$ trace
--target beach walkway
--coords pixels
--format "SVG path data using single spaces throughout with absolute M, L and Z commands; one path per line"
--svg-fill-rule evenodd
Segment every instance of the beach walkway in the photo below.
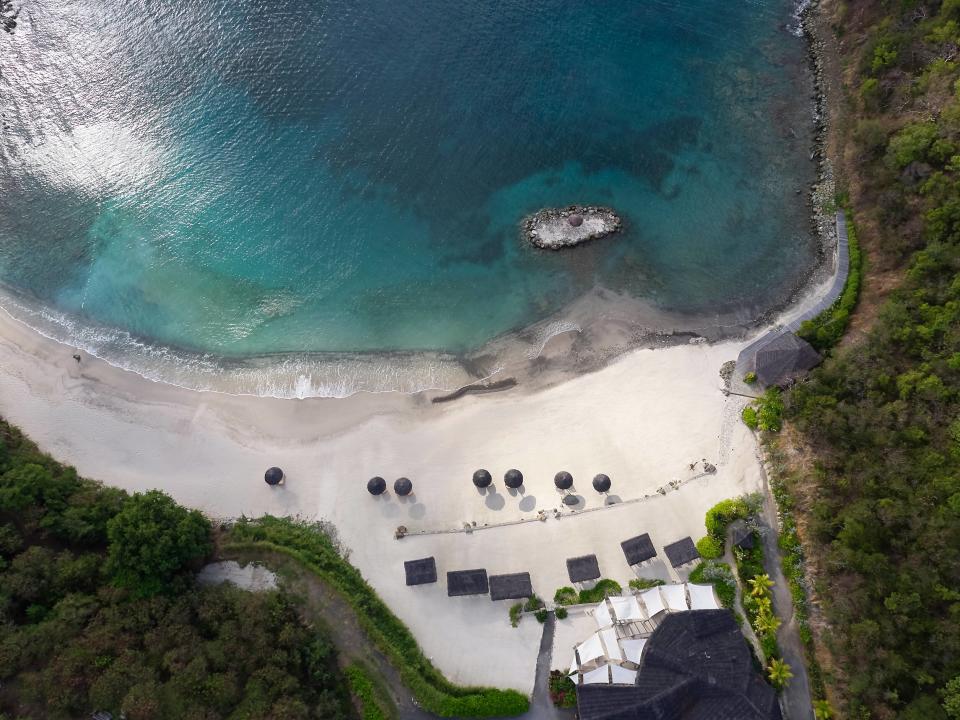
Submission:
M 840 210 L 836 214 L 835 222 L 837 239 L 835 257 L 835 271 L 831 282 L 823 296 L 815 304 L 773 328 L 742 349 L 737 358 L 735 371 L 732 378 L 731 390 L 739 394 L 756 396 L 756 389 L 747 384 L 742 380 L 751 367 L 752 361 L 758 351 L 779 336 L 787 332 L 797 332 L 805 321 L 811 320 L 832 306 L 839 298 L 843 292 L 849 272 L 849 252 L 846 219 L 844 211 Z

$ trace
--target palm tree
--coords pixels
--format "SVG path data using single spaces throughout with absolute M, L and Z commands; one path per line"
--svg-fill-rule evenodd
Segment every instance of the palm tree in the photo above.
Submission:
M 755 628 L 762 634 L 774 634 L 782 622 L 774 615 L 770 611 L 758 613 L 754 623 Z
M 775 658 L 770 661 L 767 671 L 769 679 L 774 686 L 779 689 L 784 687 L 789 680 L 793 677 L 790 666 L 784 660 Z
M 768 574 L 761 574 L 749 579 L 748 582 L 751 588 L 750 594 L 754 597 L 759 598 L 768 596 L 769 588 L 774 587 L 774 583 L 770 578 Z
M 833 720 L 834 716 L 834 711 L 828 700 L 822 699 L 814 702 L 813 706 L 816 720 Z

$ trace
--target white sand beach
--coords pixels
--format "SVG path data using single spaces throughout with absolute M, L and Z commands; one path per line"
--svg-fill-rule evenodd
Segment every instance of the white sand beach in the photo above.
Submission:
M 547 599 L 567 581 L 565 558 L 595 552 L 603 575 L 625 583 L 634 575 L 621 552 L 620 541 L 647 531 L 661 555 L 643 574 L 676 577 L 663 561 L 662 546 L 688 535 L 702 537 L 704 512 L 717 500 L 761 489 L 755 439 L 738 418 L 745 399 L 723 394 L 718 369 L 749 341 L 694 344 L 630 352 L 600 370 L 536 391 L 524 387 L 432 405 L 425 397 L 394 394 L 358 395 L 344 399 L 283 400 L 192 391 L 155 383 L 87 356 L 78 365 L 71 348 L 47 339 L 0 312 L 0 412 L 61 461 L 75 465 L 83 475 L 133 491 L 159 487 L 183 503 L 222 518 L 266 513 L 328 519 L 336 525 L 352 561 L 414 633 L 436 665 L 456 682 L 531 690 L 541 626 L 529 617 L 515 630 L 506 619 L 509 602 L 492 603 L 488 596 L 446 598 L 446 571 L 485 567 L 490 574 L 530 571 L 535 591 Z M 441 581 L 411 589 L 404 585 L 403 561 L 435 555 Z M 411 478 L 415 491 L 411 498 L 371 497 L 364 486 L 372 475 Z M 564 507 L 552 479 L 559 469 L 573 473 L 582 513 Z M 590 485 L 591 477 L 602 472 L 612 477 L 611 495 L 623 502 L 607 507 Z M 482 466 L 494 475 L 495 494 L 483 495 L 470 483 L 473 471 Z M 513 466 L 525 473 L 524 493 L 512 495 L 503 486 L 502 473 Z M 263 483 L 263 471 L 279 464 L 287 474 L 285 486 L 272 488 Z M 482 526 L 533 518 L 543 509 L 548 519 L 496 527 Z M 415 534 L 396 541 L 393 534 L 400 524 Z M 716 474 L 703 474 L 703 459 L 717 467 Z M 472 533 L 463 532 L 464 523 L 478 524 Z

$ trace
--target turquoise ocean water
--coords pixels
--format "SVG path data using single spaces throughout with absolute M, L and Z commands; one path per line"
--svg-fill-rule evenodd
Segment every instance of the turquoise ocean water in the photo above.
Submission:
M 23 0 L 18 29 L 0 40 L 0 199 L 0 279 L 23 313 L 62 338 L 158 378 L 183 378 L 171 367 L 190 358 L 208 368 L 257 367 L 261 392 L 271 363 L 297 362 L 300 387 L 270 394 L 324 394 L 324 381 L 301 383 L 310 364 L 359 353 L 384 390 L 444 382 L 436 377 L 403 381 L 413 361 L 385 371 L 387 352 L 428 351 L 454 356 L 553 315 L 599 285 L 693 317 L 726 311 L 748 321 L 794 292 L 816 256 L 801 191 L 812 181 L 810 88 L 803 41 L 792 32 L 794 0 L 650 0 L 580 3 L 557 0 L 499 2 L 284 0 L 270 4 L 219 0 Z M 519 241 L 518 222 L 538 208 L 573 203 L 611 204 L 626 219 L 626 233 L 568 253 L 537 253 Z M 352 390 L 341 364 L 337 395 Z

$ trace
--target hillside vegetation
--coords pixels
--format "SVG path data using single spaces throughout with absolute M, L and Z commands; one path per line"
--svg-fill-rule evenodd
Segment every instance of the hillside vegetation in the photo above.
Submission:
M 209 523 L 199 513 L 182 508 L 160 492 L 132 495 L 88 481 L 41 454 L 18 432 L 0 421 L 0 719 L 85 718 L 98 709 L 132 720 L 242 718 L 333 719 L 355 717 L 332 643 L 321 633 L 304 626 L 291 599 L 281 592 L 248 593 L 229 586 L 198 588 L 190 571 L 211 552 Z
M 802 480 L 815 488 L 806 511 L 810 549 L 819 559 L 818 594 L 829 628 L 819 637 L 833 651 L 833 670 L 825 680 L 843 717 L 922 720 L 960 717 L 960 321 L 960 0 L 883 2 L 875 0 L 839 6 L 835 28 L 843 48 L 849 105 L 845 157 L 849 198 L 861 227 L 860 242 L 877 272 L 898 273 L 898 287 L 889 294 L 867 334 L 841 346 L 820 370 L 786 396 L 787 418 L 811 449 L 816 465 Z

